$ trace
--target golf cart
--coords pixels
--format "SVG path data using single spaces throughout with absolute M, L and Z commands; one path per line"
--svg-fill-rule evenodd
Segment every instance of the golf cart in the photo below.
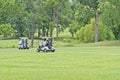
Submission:
M 44 52 L 55 52 L 55 49 L 52 44 L 52 38 L 47 39 L 49 38 L 43 38 L 43 42 L 38 42 L 38 45 L 37 52 L 43 51 Z
M 28 40 L 28 38 L 26 37 L 21 37 L 19 38 L 18 47 L 20 49 L 29 49 Z

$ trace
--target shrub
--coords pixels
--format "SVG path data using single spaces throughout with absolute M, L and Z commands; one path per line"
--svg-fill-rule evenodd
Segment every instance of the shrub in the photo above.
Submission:
M 76 35 L 78 39 L 82 42 L 86 42 L 84 43 L 89 42 L 93 42 L 94 40 L 94 31 L 93 24 L 87 24 L 87 26 L 86 24 L 84 28 L 83 26 L 80 30 L 81 31 L 78 31 Z
M 83 27 L 78 31 L 76 35 L 78 40 L 85 43 L 92 42 L 94 42 L 94 38 L 95 32 L 94 23 L 95 23 L 94 19 L 91 19 L 90 23 L 86 25 L 84 26 L 86 27 Z M 107 26 L 102 23 L 103 22 L 99 20 L 98 26 L 99 24 L 98 29 L 99 34 L 98 32 L 99 41 L 107 40 L 111 40 L 115 39 L 115 37 L 112 31 L 113 30 L 110 30 Z
M 68 43 L 72 42 L 72 39 L 68 38 L 63 39 L 63 42 L 68 42 Z
M 13 27 L 12 29 L 11 24 L 3 24 L 1 25 L 0 26 L 0 35 L 1 33 L 4 37 L 4 39 L 6 39 L 8 35 L 9 37 L 13 32 Z

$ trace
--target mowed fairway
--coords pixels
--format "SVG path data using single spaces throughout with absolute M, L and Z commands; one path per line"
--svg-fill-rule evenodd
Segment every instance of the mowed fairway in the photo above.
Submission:
M 0 80 L 120 80 L 120 47 L 116 47 L 115 46 L 111 47 L 65 47 L 57 48 L 56 52 L 54 53 L 49 52 L 49 53 L 38 53 L 34 50 L 36 49 L 24 50 L 19 50 L 16 48 L 0 49 Z

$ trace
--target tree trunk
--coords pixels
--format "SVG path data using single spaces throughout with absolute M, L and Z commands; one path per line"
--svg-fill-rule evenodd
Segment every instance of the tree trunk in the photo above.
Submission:
M 98 42 L 98 11 L 96 6 L 95 11 L 95 42 Z
M 33 46 L 34 44 L 34 16 L 32 15 L 32 19 L 31 22 L 32 20 L 31 27 L 31 48 L 35 47 Z M 32 13 L 33 15 L 34 13 L 34 7 L 32 3 L 31 7 L 32 5 Z
M 32 20 L 31 27 L 31 48 L 35 47 L 33 46 L 34 42 L 34 20 Z
M 58 42 L 59 38 L 59 28 L 57 24 L 56 26 L 56 39 Z
M 40 27 L 38 27 L 38 28 L 38 37 L 39 39 L 41 34 Z
M 45 37 L 45 28 L 46 27 L 42 26 L 42 37 Z
M 58 18 L 58 8 L 57 6 L 56 15 L 56 39 L 58 42 L 59 36 L 58 33 L 59 35 L 59 31 Z
M 52 31 L 52 26 L 50 26 L 50 37 L 52 37 L 52 33 L 53 29 Z
M 50 37 L 52 37 L 53 28 L 52 30 L 53 22 L 53 15 L 54 11 L 52 7 L 51 12 L 51 19 L 50 23 L 51 21 L 50 30 Z
M 74 33 L 72 31 L 71 35 L 72 33 L 72 38 L 74 38 Z

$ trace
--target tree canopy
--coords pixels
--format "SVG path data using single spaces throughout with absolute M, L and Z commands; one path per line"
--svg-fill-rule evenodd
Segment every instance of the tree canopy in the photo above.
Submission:
M 4 34 L 0 29 L 0 35 L 15 37 L 17 38 L 18 37 L 26 36 L 32 39 L 31 42 L 31 46 L 33 46 L 34 41 L 35 33 L 38 33 L 37 37 L 45 37 L 45 36 L 49 37 L 53 37 L 53 32 L 55 29 L 56 33 L 56 39 L 59 39 L 59 33 L 67 29 L 71 34 L 72 37 L 76 38 L 81 42 L 94 42 L 106 40 L 114 40 L 112 39 L 119 40 L 120 38 L 120 15 L 119 17 L 120 9 L 120 0 L 8 0 L 0 0 L 0 23 L 1 29 L 5 26 L 6 25 L 9 27 L 3 28 L 7 30 Z M 12 32 L 8 32 L 7 28 L 11 31 L 12 29 Z M 11 33 L 15 35 L 10 35 Z

